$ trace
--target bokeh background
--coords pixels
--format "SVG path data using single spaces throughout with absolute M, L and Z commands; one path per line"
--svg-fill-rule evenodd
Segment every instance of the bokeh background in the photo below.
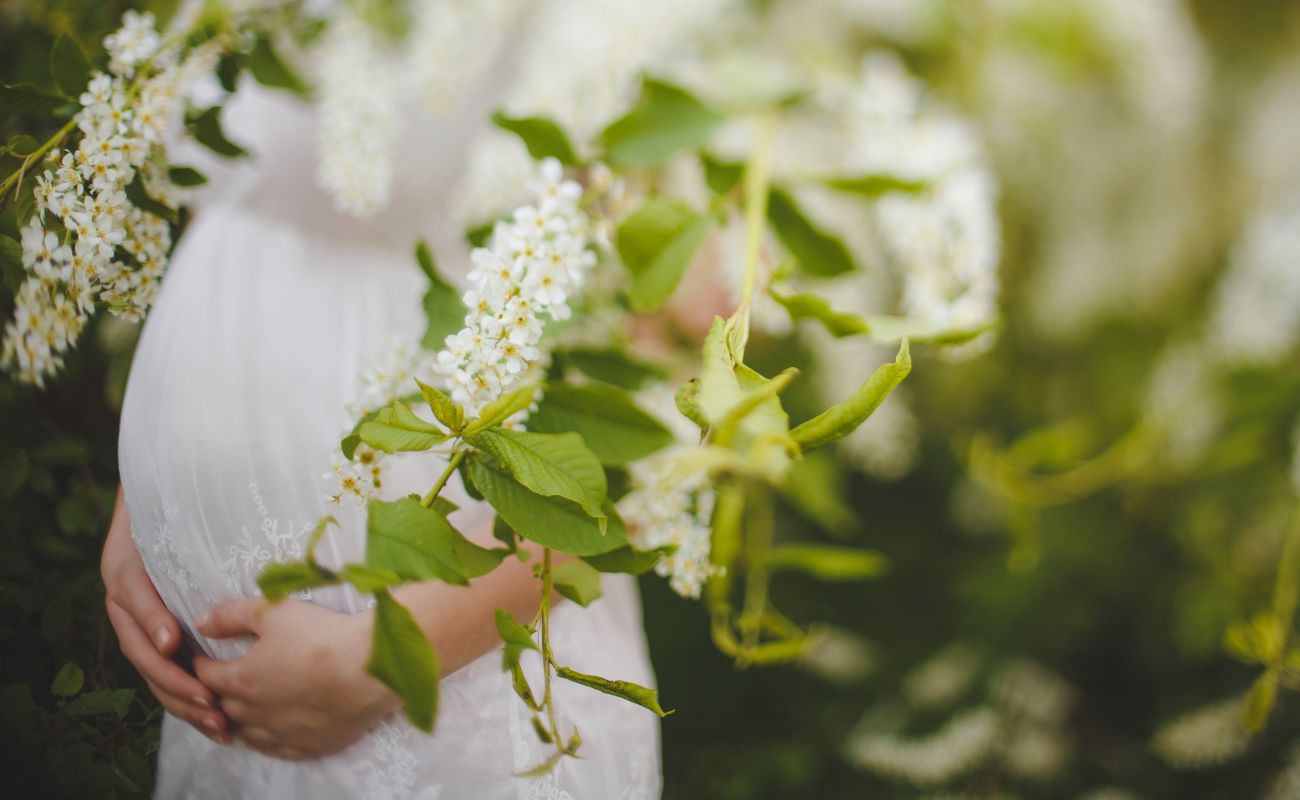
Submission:
M 886 553 L 893 569 L 871 584 L 829 585 L 780 575 L 774 601 L 796 620 L 825 620 L 825 635 L 803 664 L 738 672 L 710 646 L 704 613 L 652 576 L 643 581 L 647 628 L 664 703 L 681 710 L 663 722 L 666 798 L 731 798 L 1300 798 L 1300 704 L 1285 686 L 1300 676 L 1284 669 L 1276 707 L 1259 735 L 1241 730 L 1243 698 L 1262 670 L 1224 648 L 1225 630 L 1270 607 L 1286 535 L 1297 526 L 1297 425 L 1300 403 L 1300 4 L 1276 0 L 770 0 L 785 47 L 891 50 L 944 101 L 976 122 L 1000 183 L 1004 328 L 988 353 L 955 363 L 921 353 L 889 432 L 800 466 L 807 491 L 780 508 L 779 529 L 789 535 L 857 543 Z M 23 797 L 146 797 L 161 712 L 119 651 L 104 613 L 98 559 L 116 488 L 117 416 L 137 328 L 101 315 L 47 391 L 0 383 L 0 776 Z M 93 46 L 130 7 L 169 5 L 115 0 L 0 0 L 0 81 L 46 83 L 52 41 L 65 30 Z M 815 379 L 829 345 L 807 330 L 760 338 L 751 349 L 783 367 L 797 351 Z M 798 383 L 789 398 L 793 417 L 816 410 L 828 378 Z M 0 118 L 0 143 L 45 124 L 13 113 Z M 19 274 L 6 262 L 0 310 L 7 319 Z M 12 213 L 5 213 L 0 233 L 16 237 Z

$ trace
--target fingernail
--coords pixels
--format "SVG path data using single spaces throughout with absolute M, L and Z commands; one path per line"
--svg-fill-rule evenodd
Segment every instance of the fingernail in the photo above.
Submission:
M 171 636 L 169 631 L 165 628 L 159 628 L 155 637 L 159 648 L 163 648 L 169 643 Z
M 191 698 L 194 703 L 203 707 L 210 707 L 211 705 L 207 698 L 199 695 L 195 695 Z
M 217 721 L 213 719 L 206 719 L 204 725 L 215 734 L 220 735 L 222 734 L 221 727 Z

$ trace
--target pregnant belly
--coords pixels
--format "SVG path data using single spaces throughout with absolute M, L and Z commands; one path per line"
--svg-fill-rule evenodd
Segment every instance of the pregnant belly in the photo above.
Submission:
M 291 228 L 277 227 L 232 209 L 206 209 L 175 256 L 158 303 L 147 322 L 132 367 L 122 414 L 119 455 L 124 495 L 136 543 L 165 601 L 183 622 L 191 621 L 214 603 L 256 593 L 256 576 L 267 562 L 300 557 L 307 532 L 324 513 L 333 513 L 344 524 L 325 541 L 321 555 L 329 561 L 358 559 L 364 527 L 360 512 L 326 506 L 324 473 L 347 420 L 344 411 L 364 369 L 400 332 L 419 329 L 419 272 L 401 256 L 309 238 Z M 325 589 L 317 599 L 340 610 L 358 610 L 356 596 Z M 222 648 L 203 642 L 211 652 Z

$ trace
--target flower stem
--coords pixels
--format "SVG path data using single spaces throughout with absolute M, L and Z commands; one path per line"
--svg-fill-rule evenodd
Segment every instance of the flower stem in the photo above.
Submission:
M 11 187 L 21 183 L 30 167 L 37 162 L 51 149 L 59 144 L 76 127 L 76 119 L 75 115 L 64 126 L 37 149 L 25 157 L 22 164 L 18 170 L 0 182 L 0 196 L 4 195 Z
M 770 171 L 774 145 L 775 115 L 765 114 L 757 121 L 758 131 L 757 141 L 746 164 L 744 176 L 744 216 L 745 220 L 744 277 L 740 302 L 729 323 L 730 327 L 740 326 L 739 342 L 743 346 L 748 337 L 750 310 L 758 276 L 758 266 L 762 248 L 762 236 L 765 229 L 768 200 L 770 189 Z
M 553 656 L 551 648 L 549 626 L 550 599 L 553 588 L 552 561 L 552 551 L 548 548 L 543 548 L 542 579 L 542 591 L 539 607 L 544 684 L 544 692 L 543 703 L 546 708 L 552 736 L 557 747 L 562 753 L 565 747 L 561 742 L 561 737 L 556 718 L 552 693 L 552 668 Z
M 421 501 L 421 505 L 426 508 L 430 507 L 435 499 L 448 481 L 451 475 L 463 460 L 469 450 L 462 449 L 454 452 L 451 457 L 446 468 L 440 476 L 436 483 Z

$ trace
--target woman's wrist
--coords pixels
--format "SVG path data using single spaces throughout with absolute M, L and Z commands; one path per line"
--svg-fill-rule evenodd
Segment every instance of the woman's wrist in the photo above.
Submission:
M 347 687 L 356 705 L 368 715 L 378 720 L 401 708 L 401 699 L 365 669 L 371 647 L 374 621 L 373 610 L 349 616 L 342 636 L 337 637 L 336 668 L 342 685 Z

